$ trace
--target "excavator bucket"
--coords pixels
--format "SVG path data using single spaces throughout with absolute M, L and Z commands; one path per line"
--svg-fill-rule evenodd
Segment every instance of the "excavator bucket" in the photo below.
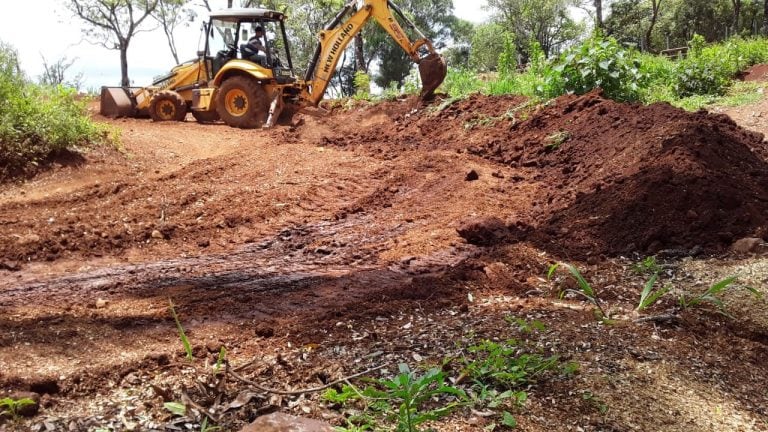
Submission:
M 445 78 L 447 74 L 447 65 L 444 58 L 435 52 L 432 52 L 420 60 L 419 65 L 419 71 L 422 84 L 422 90 L 420 96 L 421 100 L 430 100 L 434 94 L 434 91 L 438 88 Z
M 107 117 L 117 118 L 118 117 L 131 117 L 135 115 L 135 109 L 133 101 L 131 97 L 131 89 L 120 87 L 102 87 L 101 91 L 100 108 L 100 114 Z

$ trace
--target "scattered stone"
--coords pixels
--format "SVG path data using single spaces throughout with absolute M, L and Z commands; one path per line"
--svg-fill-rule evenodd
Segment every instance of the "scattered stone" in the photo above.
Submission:
M 98 309 L 104 308 L 107 304 L 107 301 L 101 298 L 98 298 L 95 303 L 95 307 Z
M 224 346 L 220 341 L 215 341 L 211 340 L 213 341 L 208 341 L 206 344 L 206 348 L 209 353 L 219 353 Z
M 254 331 L 256 335 L 262 337 L 266 338 L 270 338 L 274 336 L 275 332 L 273 327 L 266 323 L 261 322 L 257 324 Z
M 17 271 L 21 269 L 21 267 L 19 263 L 15 261 L 0 261 L 0 270 Z
M 495 171 L 490 174 L 493 176 L 493 177 L 501 179 L 505 178 L 504 174 L 499 171 Z
M 153 230 L 151 234 L 151 237 L 155 239 L 163 239 L 164 237 L 162 233 L 158 230 Z
M 479 174 L 473 169 L 468 172 L 465 177 L 465 181 L 474 181 L 479 179 Z
M 202 239 L 204 240 L 199 240 L 197 244 L 199 247 L 203 247 L 204 248 L 209 246 L 210 245 L 210 241 L 207 239 Z
M 498 244 L 507 239 L 509 232 L 507 226 L 499 219 L 495 217 L 483 217 L 479 218 L 473 218 L 463 222 L 457 230 L 458 234 L 469 243 L 480 246 L 490 246 Z
M 25 246 L 34 244 L 39 243 L 41 239 L 39 235 L 33 234 L 29 234 L 21 236 L 20 236 L 17 241 L 17 245 Z
M 734 253 L 741 254 L 753 253 L 753 252 L 757 251 L 759 247 L 763 245 L 763 240 L 759 238 L 750 237 L 746 238 L 743 238 L 736 241 L 732 244 L 731 249 Z
M 317 420 L 294 416 L 277 412 L 257 418 L 255 421 L 241 429 L 240 432 L 331 432 L 335 429 L 328 424 Z

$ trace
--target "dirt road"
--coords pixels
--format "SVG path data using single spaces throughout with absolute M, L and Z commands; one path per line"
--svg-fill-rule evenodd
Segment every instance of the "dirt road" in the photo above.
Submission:
M 544 381 L 530 388 L 529 403 L 515 413 L 523 430 L 768 430 L 765 357 L 768 325 L 763 305 L 738 292 L 727 298 L 735 319 L 696 309 L 674 323 L 608 325 L 595 320 L 589 307 L 577 298 L 558 300 L 558 286 L 542 278 L 550 262 L 576 259 L 618 316 L 630 316 L 646 276 L 631 272 L 632 261 L 652 253 L 666 258 L 664 278 L 679 292 L 700 290 L 731 269 L 751 269 L 742 278 L 762 291 L 767 278 L 761 258 L 710 260 L 741 237 L 766 237 L 768 207 L 768 148 L 760 135 L 741 128 L 724 115 L 685 113 L 663 104 L 646 107 L 622 105 L 591 95 L 564 98 L 535 110 L 522 99 L 481 97 L 422 108 L 413 100 L 398 100 L 268 131 L 242 131 L 219 125 L 156 123 L 136 119 L 109 121 L 123 131 L 123 150 L 101 150 L 65 160 L 58 167 L 25 183 L 0 186 L 0 387 L 8 391 L 30 390 L 43 395 L 41 414 L 20 423 L 5 423 L 1 428 L 93 430 L 97 427 L 143 430 L 181 427 L 200 418 L 174 419 L 161 403 L 187 398 L 217 410 L 218 422 L 230 431 L 268 410 L 282 409 L 342 424 L 345 414 L 322 403 L 317 396 L 257 397 L 240 407 L 224 410 L 248 385 L 232 381 L 214 396 L 200 381 L 224 345 L 233 364 L 251 364 L 250 375 L 280 388 L 308 387 L 387 362 L 442 362 L 482 338 L 524 337 L 505 318 L 543 321 L 548 329 L 535 336 L 542 349 L 580 364 L 576 377 Z M 479 430 L 492 420 L 465 410 L 435 425 L 438 430 Z M 199 360 L 186 363 L 168 305 L 172 299 Z M 659 311 L 676 303 L 671 296 L 658 305 Z

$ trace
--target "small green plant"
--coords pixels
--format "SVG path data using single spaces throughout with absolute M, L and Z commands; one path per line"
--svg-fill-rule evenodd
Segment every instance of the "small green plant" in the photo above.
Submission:
M 469 347 L 468 351 L 473 354 L 473 358 L 464 360 L 464 373 L 476 382 L 492 384 L 498 388 L 508 390 L 518 388 L 532 380 L 542 373 L 555 367 L 559 361 L 558 356 L 544 357 L 540 355 L 521 352 L 521 348 L 515 339 L 501 343 L 485 340 L 477 345 Z
M 517 326 L 519 331 L 523 333 L 529 334 L 535 332 L 543 332 L 546 328 L 545 324 L 538 320 L 528 321 L 524 319 L 511 316 L 506 316 L 504 320 L 513 325 Z
M 671 288 L 670 286 L 664 286 L 654 291 L 653 287 L 658 277 L 658 273 L 654 273 L 646 283 L 640 297 L 640 300 L 636 310 L 641 311 L 651 306 L 659 299 L 669 292 Z
M 561 266 L 565 267 L 576 282 L 577 282 L 579 290 L 566 289 L 564 292 L 569 292 L 583 297 L 597 307 L 598 310 L 601 315 L 599 319 L 610 319 L 610 317 L 602 307 L 595 291 L 589 283 L 584 278 L 576 267 L 567 263 L 555 263 L 549 267 L 547 274 L 547 279 L 551 280 L 556 270 Z
M 446 377 L 444 373 L 436 368 L 428 370 L 424 375 L 418 376 L 405 364 L 399 364 L 400 373 L 393 380 L 383 380 L 379 383 L 386 388 L 382 395 L 399 404 L 397 412 L 397 431 L 408 432 L 416 432 L 418 425 L 426 421 L 435 420 L 448 414 L 466 398 L 466 394 L 458 388 L 445 384 Z M 442 396 L 453 396 L 458 400 L 432 409 L 422 410 L 429 401 Z
M 544 141 L 544 145 L 545 149 L 550 150 L 555 150 L 561 146 L 564 143 L 569 140 L 571 136 L 568 131 L 561 130 L 550 135 L 546 137 Z
M 355 90 L 354 98 L 361 100 L 370 100 L 370 75 L 362 71 L 356 71 L 354 75 L 353 81 Z
M 632 268 L 633 271 L 638 274 L 651 274 L 649 275 L 658 274 L 661 270 L 661 266 L 659 265 L 655 256 L 648 256 L 641 261 L 633 265 Z
M 395 430 L 399 432 L 417 432 L 419 424 L 440 418 L 448 414 L 467 400 L 466 394 L 459 388 L 446 384 L 446 376 L 439 368 L 433 368 L 419 376 L 405 364 L 399 364 L 399 374 L 390 380 L 385 379 L 373 380 L 372 384 L 361 391 L 351 385 L 344 385 L 340 391 L 329 389 L 323 394 L 323 398 L 331 402 L 343 405 L 359 400 L 366 404 L 365 409 L 381 414 L 395 423 Z M 351 431 L 369 430 L 378 427 L 375 419 L 365 413 L 348 420 L 348 426 L 340 430 Z M 438 399 L 447 397 L 455 399 L 447 403 L 437 403 Z
M 679 297 L 679 306 L 683 309 L 700 306 L 706 303 L 714 304 L 720 313 L 729 317 L 732 317 L 726 310 L 724 302 L 719 296 L 737 280 L 737 276 L 730 276 L 710 286 L 705 292 L 694 297 L 689 297 L 683 294 Z M 742 287 L 759 299 L 762 294 L 752 287 L 744 286 Z
M 601 399 L 589 391 L 584 391 L 582 394 L 582 399 L 589 403 L 591 405 L 601 414 L 606 414 L 609 409 L 608 405 Z
M 5 416 L 10 416 L 13 420 L 17 420 L 20 414 L 20 409 L 26 406 L 35 404 L 34 400 L 27 398 L 14 399 L 9 397 L 0 399 L 0 417 Z
M 187 359 L 192 360 L 193 356 L 191 345 L 187 337 L 181 324 L 178 316 L 175 310 L 175 307 L 171 299 L 169 297 L 169 308 L 172 315 L 175 321 L 177 328 L 180 340 L 181 340 L 186 354 Z
M 214 375 L 218 375 L 220 373 L 221 367 L 224 363 L 226 360 L 227 351 L 225 347 L 223 346 L 222 346 L 218 354 L 217 361 L 214 368 Z
M 217 431 L 222 430 L 221 426 L 208 425 L 208 417 L 204 417 L 201 426 L 200 432 L 213 432 Z
M 165 402 L 163 405 L 165 409 L 175 415 L 180 416 L 186 416 L 186 407 L 184 404 L 177 402 Z

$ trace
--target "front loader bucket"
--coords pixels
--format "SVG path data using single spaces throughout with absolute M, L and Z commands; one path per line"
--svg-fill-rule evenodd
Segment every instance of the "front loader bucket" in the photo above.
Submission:
M 100 110 L 100 114 L 105 116 L 114 118 L 121 117 L 131 117 L 135 116 L 135 105 L 131 96 L 132 88 L 114 87 L 102 87 L 101 91 Z
M 422 83 L 422 90 L 420 96 L 421 100 L 427 100 L 431 99 L 436 89 L 441 85 L 447 74 L 447 65 L 444 58 L 435 52 L 432 52 L 420 60 L 419 65 L 419 71 Z

